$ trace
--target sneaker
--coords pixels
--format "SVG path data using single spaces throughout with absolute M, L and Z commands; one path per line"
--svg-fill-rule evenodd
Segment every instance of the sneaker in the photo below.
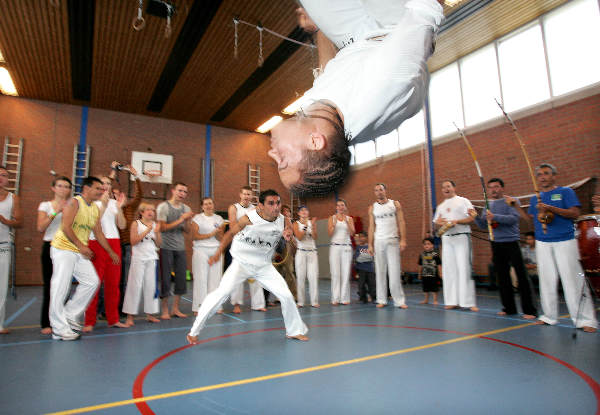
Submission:
M 63 334 L 57 334 L 53 332 L 52 337 L 55 340 L 72 341 L 77 340 L 80 338 L 80 334 L 73 332 L 67 332 Z
M 73 331 L 77 331 L 80 332 L 83 330 L 83 326 L 82 323 L 81 323 L 75 319 L 74 319 L 67 317 L 67 321 L 70 327 Z

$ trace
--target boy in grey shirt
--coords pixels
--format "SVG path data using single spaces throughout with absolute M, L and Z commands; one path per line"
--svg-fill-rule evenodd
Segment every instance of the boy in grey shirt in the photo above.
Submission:
M 172 316 L 184 318 L 188 316 L 179 310 L 180 296 L 186 293 L 186 273 L 187 267 L 184 232 L 188 233 L 191 219 L 194 214 L 189 206 L 183 203 L 188 193 L 187 185 L 177 181 L 171 190 L 172 198 L 158 205 L 157 210 L 157 218 L 162 236 L 160 255 L 161 273 L 161 319 L 168 319 Z M 170 314 L 167 299 L 171 294 L 171 274 L 173 270 L 175 274 L 174 303 Z

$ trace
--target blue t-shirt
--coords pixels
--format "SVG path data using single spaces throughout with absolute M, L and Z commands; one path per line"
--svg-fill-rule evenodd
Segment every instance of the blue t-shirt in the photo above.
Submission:
M 530 200 L 529 214 L 533 215 L 536 240 L 547 242 L 559 242 L 574 239 L 574 225 L 571 219 L 555 214 L 552 222 L 547 225 L 547 233 L 543 232 L 542 226 L 537 217 L 538 212 L 537 207 L 537 197 L 533 196 Z M 564 209 L 568 209 L 574 206 L 581 206 L 579 201 L 575 193 L 571 188 L 563 187 L 559 187 L 547 192 L 541 192 L 541 201 L 543 203 Z

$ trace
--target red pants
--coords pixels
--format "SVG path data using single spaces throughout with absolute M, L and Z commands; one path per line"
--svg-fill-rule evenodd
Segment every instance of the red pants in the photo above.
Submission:
M 100 283 L 104 283 L 104 301 L 106 318 L 109 325 L 115 325 L 119 320 L 119 312 L 118 307 L 119 305 L 120 291 L 119 287 L 121 274 L 121 265 L 114 265 L 107 252 L 102 248 L 98 242 L 94 240 L 89 240 L 89 248 L 93 251 L 94 255 L 92 262 L 99 277 Z M 97 312 L 97 306 L 99 291 L 97 291 L 85 313 L 85 326 L 93 326 L 96 324 Z M 121 258 L 121 248 L 119 239 L 107 239 L 107 241 L 114 252 Z

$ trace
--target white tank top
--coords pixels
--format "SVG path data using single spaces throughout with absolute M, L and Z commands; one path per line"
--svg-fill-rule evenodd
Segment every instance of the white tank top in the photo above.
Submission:
M 210 215 L 212 216 L 207 216 L 203 213 L 194 216 L 192 221 L 198 225 L 198 234 L 207 234 L 211 233 L 223 223 L 223 218 L 216 214 Z M 193 240 L 193 248 L 202 247 L 218 247 L 220 243 L 215 236 L 207 239 L 197 240 Z
M 101 224 L 102 230 L 106 239 L 120 239 L 120 236 L 116 222 L 119 209 L 118 205 L 115 199 L 109 199 L 107 206 L 101 218 Z M 102 207 L 102 201 L 97 201 L 95 202 L 99 209 L 103 208 Z M 95 235 L 91 231 L 89 239 L 92 240 L 96 240 Z
M 62 212 L 59 212 L 54 218 L 47 227 L 42 240 L 50 242 L 53 240 L 54 236 L 60 227 L 62 220 Z M 42 211 L 49 215 L 54 214 L 55 212 L 51 201 L 45 201 L 41 202 L 38 208 L 38 211 Z
M 247 214 L 250 220 L 251 224 L 246 226 L 245 228 L 234 236 L 230 251 L 233 258 L 245 264 L 256 266 L 263 266 L 272 262 L 272 256 L 284 230 L 284 216 L 280 214 L 275 221 L 271 222 L 265 220 L 259 216 L 256 210 L 250 210 Z
M 375 224 L 375 228 L 374 239 L 389 239 L 398 237 L 398 227 L 396 215 L 396 207 L 393 200 L 388 200 L 384 205 L 377 202 L 373 204 L 373 213 Z
M 238 220 L 245 215 L 247 215 L 249 211 L 255 210 L 255 206 L 251 204 L 247 207 L 243 207 L 240 203 L 235 203 L 234 205 L 236 208 L 236 219 Z
M 304 237 L 300 240 L 295 238 L 298 249 L 312 250 L 316 249 L 315 239 L 312 236 L 312 225 L 311 221 L 308 221 L 306 226 L 299 221 L 297 221 L 299 228 L 305 233 Z
M 13 198 L 13 193 L 9 192 L 4 200 L 0 202 L 0 214 L 7 219 L 12 220 Z M 4 224 L 0 223 L 0 242 L 11 242 L 10 231 L 10 227 Z
M 156 224 L 154 221 L 152 224 L 152 230 L 138 243 L 132 246 L 132 260 L 136 260 L 140 261 L 147 260 L 158 260 L 157 246 L 154 240 L 156 236 L 154 231 Z M 146 231 L 148 227 L 139 220 L 137 220 L 137 226 L 138 236 Z
M 331 244 L 351 244 L 350 235 L 348 227 L 346 220 L 339 221 L 336 215 L 335 220 L 335 226 L 333 234 L 331 238 Z

